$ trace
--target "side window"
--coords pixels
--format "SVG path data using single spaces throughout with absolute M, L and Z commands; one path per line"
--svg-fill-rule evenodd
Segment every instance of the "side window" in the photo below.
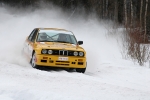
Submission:
M 30 39 L 28 40 L 34 42 L 35 38 L 36 38 L 37 32 L 39 30 L 35 29 L 31 32 L 31 33 L 28 39 Z
M 34 32 L 33 37 L 32 35 L 31 41 L 34 42 L 36 38 L 38 30 L 36 29 Z
M 34 29 L 29 36 L 28 40 L 31 41 L 32 38 L 35 31 L 35 29 Z

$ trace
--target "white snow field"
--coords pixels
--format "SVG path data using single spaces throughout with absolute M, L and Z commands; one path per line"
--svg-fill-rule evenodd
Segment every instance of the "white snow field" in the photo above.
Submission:
M 108 21 L 106 25 L 106 23 L 102 21 L 98 23 L 98 22 L 94 16 L 89 17 L 88 19 L 81 17 L 72 18 L 69 16 L 64 15 L 63 11 L 59 9 L 44 9 L 33 11 L 22 11 L 17 9 L 7 8 L 2 8 L 1 6 L 0 11 L 0 100 L 150 100 L 150 69 L 148 64 L 143 67 L 133 63 L 132 61 L 123 59 L 121 53 L 121 47 L 117 44 L 122 42 L 117 34 L 109 37 L 107 34 L 108 29 L 112 26 Z M 83 40 L 84 42 L 83 46 L 87 52 L 87 58 L 88 64 L 86 72 L 84 74 L 75 72 L 68 72 L 64 70 L 52 70 L 48 71 L 33 69 L 23 56 L 21 54 L 23 43 L 25 39 L 35 27 L 49 27 L 64 28 L 73 31 L 76 36 L 78 40 Z

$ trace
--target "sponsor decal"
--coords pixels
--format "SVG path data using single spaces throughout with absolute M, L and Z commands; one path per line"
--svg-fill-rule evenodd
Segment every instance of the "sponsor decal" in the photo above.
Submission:
M 78 45 L 72 44 L 73 47 L 74 45 L 74 47 Z
M 45 44 L 45 42 L 40 42 L 40 44 Z

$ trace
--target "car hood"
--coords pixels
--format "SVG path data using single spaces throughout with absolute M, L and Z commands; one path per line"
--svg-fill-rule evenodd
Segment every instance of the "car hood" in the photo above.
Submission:
M 60 49 L 73 50 L 83 50 L 83 48 L 77 45 L 73 44 L 65 43 L 51 42 L 39 42 L 38 45 L 39 46 L 43 48 L 44 49 Z

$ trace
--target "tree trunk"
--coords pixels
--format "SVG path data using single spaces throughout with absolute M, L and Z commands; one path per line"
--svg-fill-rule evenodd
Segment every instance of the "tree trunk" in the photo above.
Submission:
M 103 20 L 105 17 L 105 0 L 103 0 Z
M 140 32 L 142 32 L 142 12 L 143 8 L 142 10 L 143 6 L 143 0 L 141 0 L 140 13 Z
M 114 15 L 114 19 L 117 24 L 118 22 L 118 0 L 115 0 L 115 4 L 114 7 L 115 5 Z
M 106 0 L 106 16 L 108 19 L 108 0 Z
M 146 23 L 147 11 L 148 4 L 148 0 L 146 0 L 146 5 L 145 12 L 145 16 L 144 21 L 145 19 L 144 23 L 145 21 L 145 28 L 144 39 L 144 43 L 146 39 L 147 28 L 146 30 L 147 26 L 146 28 Z
M 131 21 L 130 26 L 132 30 L 133 27 L 133 4 L 132 0 L 130 1 L 131 3 Z
M 126 0 L 124 0 L 124 6 L 125 18 L 125 27 L 127 27 L 127 8 L 126 5 L 127 7 Z

